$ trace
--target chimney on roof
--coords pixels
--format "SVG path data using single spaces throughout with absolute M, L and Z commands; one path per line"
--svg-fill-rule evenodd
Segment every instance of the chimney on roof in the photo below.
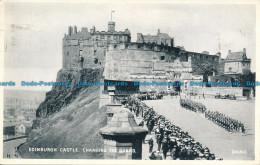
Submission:
M 171 47 L 174 47 L 174 38 L 171 38 Z
M 70 37 L 73 33 L 73 28 L 74 27 L 70 26 L 68 28 L 68 34 Z
M 243 48 L 243 54 L 246 54 L 246 48 Z
M 74 34 L 77 34 L 77 26 L 74 26 Z
M 228 53 L 228 55 L 231 54 L 231 50 L 229 50 Z
M 217 54 L 218 58 L 219 56 L 219 61 L 221 61 L 221 53 L 219 51 Z

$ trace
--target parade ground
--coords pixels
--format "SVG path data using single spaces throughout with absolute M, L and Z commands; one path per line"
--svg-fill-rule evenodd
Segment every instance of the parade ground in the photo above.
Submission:
M 245 134 L 239 133 L 231 133 L 220 127 L 211 121 L 202 116 L 200 113 L 196 113 L 181 107 L 179 101 L 179 97 L 172 97 L 168 96 L 160 100 L 146 100 L 144 101 L 148 106 L 153 108 L 157 113 L 164 116 L 168 119 L 188 133 L 204 146 L 207 146 L 210 150 L 210 152 L 214 153 L 218 157 L 222 158 L 225 160 L 254 160 L 255 130 L 255 101 L 253 100 L 240 101 L 236 100 L 220 99 L 211 98 L 201 99 L 191 99 L 202 103 L 206 106 L 208 110 L 221 112 L 230 117 L 238 120 L 244 123 L 246 131 Z

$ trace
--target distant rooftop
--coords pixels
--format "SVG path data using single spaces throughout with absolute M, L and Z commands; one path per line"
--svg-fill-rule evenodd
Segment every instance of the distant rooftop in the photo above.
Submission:
M 226 59 L 227 60 L 242 60 L 247 59 L 245 47 L 243 51 L 235 52 L 231 52 L 231 50 L 229 50 L 228 55 Z

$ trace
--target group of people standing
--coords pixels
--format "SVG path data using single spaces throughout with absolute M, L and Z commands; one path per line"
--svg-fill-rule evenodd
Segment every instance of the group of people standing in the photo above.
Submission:
M 205 113 L 205 117 L 210 120 L 217 124 L 218 125 L 222 127 L 228 131 L 233 132 L 231 131 L 242 132 L 244 135 L 245 133 L 245 129 L 244 124 L 237 120 L 231 118 L 222 113 L 215 111 L 206 111 Z
M 196 112 L 204 113 L 206 110 L 206 106 L 201 103 L 197 102 L 187 99 L 180 99 L 180 104 L 182 107 L 186 107 L 185 108 L 190 110 Z
M 202 159 L 207 160 L 217 160 L 215 159 L 221 160 L 220 158 L 216 158 L 214 154 L 210 153 L 210 150 L 206 147 L 204 147 L 198 142 L 187 133 L 189 132 L 184 132 L 182 129 L 175 125 L 170 121 L 163 116 L 156 113 L 153 109 L 149 107 L 144 103 L 139 100 L 135 95 L 133 95 L 123 99 L 117 98 L 122 104 L 136 114 L 136 116 L 142 114 L 143 121 L 140 126 L 146 125 L 148 129 L 149 139 L 148 139 L 150 158 L 151 160 L 162 159 L 161 152 L 163 155 L 163 159 L 170 159 L 177 160 L 198 160 Z M 154 143 L 156 142 L 158 147 L 154 149 Z
M 201 103 L 197 102 L 187 99 L 180 99 L 180 105 L 185 108 L 192 111 L 197 112 L 199 112 L 203 114 L 205 118 L 209 119 L 210 120 L 221 127 L 222 127 L 228 131 L 235 131 L 245 133 L 245 128 L 243 123 L 237 120 L 227 116 L 224 114 L 217 111 L 211 111 L 206 109 L 206 106 Z

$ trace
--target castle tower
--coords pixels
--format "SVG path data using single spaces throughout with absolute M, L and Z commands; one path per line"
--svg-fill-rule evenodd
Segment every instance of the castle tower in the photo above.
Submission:
M 115 22 L 110 21 L 109 23 L 108 21 L 108 32 L 114 32 L 115 30 Z
M 121 108 L 121 109 L 114 113 L 113 117 L 112 117 L 111 121 L 108 122 L 108 125 L 100 129 L 99 133 L 100 133 L 104 140 L 104 150 L 106 150 L 106 152 L 104 152 L 104 159 L 142 159 L 142 140 L 144 139 L 148 132 L 147 130 L 143 128 L 138 126 L 134 118 L 134 116 L 132 112 L 125 108 Z

